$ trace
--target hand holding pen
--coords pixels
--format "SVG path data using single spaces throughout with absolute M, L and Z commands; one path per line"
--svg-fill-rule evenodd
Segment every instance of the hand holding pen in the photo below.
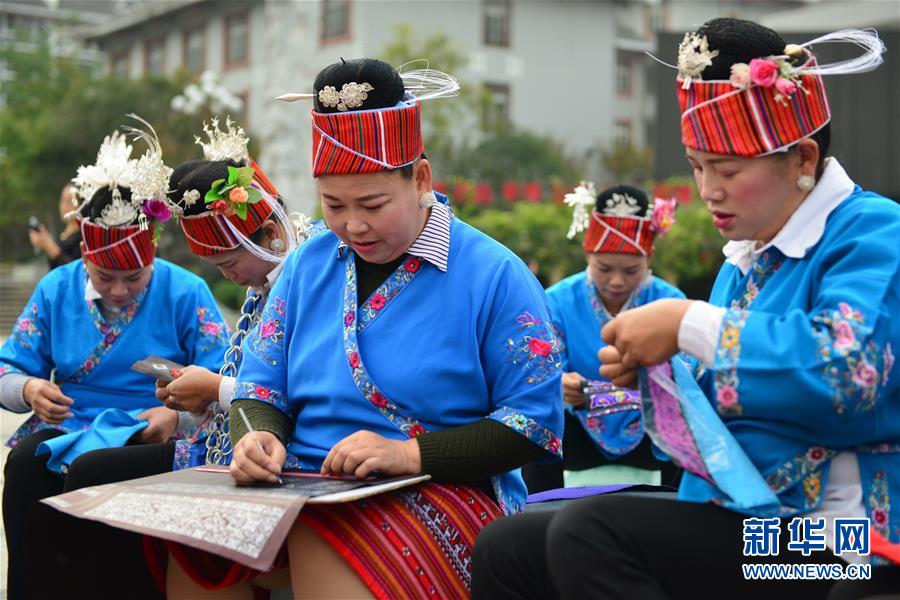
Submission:
M 275 435 L 267 431 L 255 431 L 241 407 L 237 407 L 237 412 L 247 428 L 247 432 L 234 447 L 232 461 L 230 467 L 230 473 L 237 483 L 241 485 L 248 485 L 260 481 L 268 481 L 274 483 L 284 483 L 279 475 L 286 456 L 286 451 L 284 446 Z

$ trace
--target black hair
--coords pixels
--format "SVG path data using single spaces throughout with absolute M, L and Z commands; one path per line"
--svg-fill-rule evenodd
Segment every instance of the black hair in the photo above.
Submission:
M 329 85 L 339 93 L 345 84 L 354 83 L 360 84 L 367 83 L 373 88 L 367 92 L 361 106 L 346 109 L 349 111 L 368 110 L 391 107 L 403 99 L 405 92 L 403 81 L 395 69 L 387 63 L 374 59 L 364 58 L 347 61 L 341 60 L 322 69 L 316 77 L 313 85 L 315 110 L 320 113 L 334 113 L 340 110 L 335 106 L 325 107 L 319 97 L 319 92 Z
M 619 184 L 606 189 L 598 194 L 596 204 L 596 210 L 601 214 L 616 214 L 614 205 L 621 201 L 625 201 L 630 206 L 638 208 L 638 211 L 628 216 L 643 217 L 648 216 L 649 208 L 649 200 L 647 195 L 642 189 L 627 185 Z M 614 194 L 621 198 L 613 198 Z
M 729 80 L 731 73 L 731 65 L 738 63 L 749 64 L 752 59 L 783 55 L 786 43 L 782 36 L 774 30 L 754 22 L 735 18 L 715 18 L 704 23 L 696 32 L 699 36 L 706 36 L 710 51 L 718 51 L 718 55 L 712 58 L 712 63 L 703 70 L 701 74 L 704 80 Z M 818 143 L 819 157 L 816 169 L 816 179 L 820 177 L 824 169 L 824 163 L 830 144 L 830 122 L 808 138 Z
M 243 163 L 231 160 L 212 161 L 204 160 L 194 160 L 182 164 L 175 168 L 170 176 L 168 197 L 172 202 L 182 204 L 183 195 L 190 190 L 197 190 L 200 194 L 200 198 L 190 206 L 184 206 L 184 215 L 189 216 L 201 214 L 209 210 L 203 198 L 214 182 L 220 179 L 227 179 L 229 166 L 237 168 L 248 166 Z M 283 198 L 277 197 L 278 202 L 283 208 L 284 204 Z
M 85 212 L 81 213 L 88 218 L 92 223 L 102 219 L 102 210 L 112 203 L 113 199 L 113 193 L 111 189 L 107 187 L 103 187 L 95 192 L 88 203 Z M 124 202 L 129 203 L 131 199 L 131 189 L 119 185 L 118 189 Z M 126 226 L 138 224 L 138 215 L 137 213 L 130 223 L 124 223 L 117 226 Z

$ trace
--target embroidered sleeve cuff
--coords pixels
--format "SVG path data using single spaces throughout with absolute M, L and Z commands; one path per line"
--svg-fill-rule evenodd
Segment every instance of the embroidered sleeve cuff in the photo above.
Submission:
M 218 401 L 221 408 L 227 412 L 229 411 L 235 388 L 236 380 L 234 377 L 223 376 L 220 382 L 219 388 Z
M 706 302 L 698 301 L 693 301 L 682 319 L 678 333 L 678 345 L 680 350 L 696 358 L 706 365 L 710 366 L 714 364 L 716 349 L 719 339 L 721 324 L 726 312 L 725 308 L 712 305 Z
M 292 420 L 295 418 L 295 414 L 289 405 L 285 396 L 280 392 L 252 382 L 244 381 L 236 381 L 233 395 L 233 399 L 246 399 L 257 400 L 271 405 L 279 410 Z
M 507 426 L 556 457 L 562 458 L 562 446 L 561 439 L 550 430 L 544 427 L 534 420 L 517 411 L 503 406 L 487 416 Z
M 0 404 L 6 409 L 12 412 L 19 413 L 26 413 L 32 410 L 24 398 L 24 387 L 28 380 L 33 379 L 31 376 L 18 373 L 8 373 L 0 377 Z

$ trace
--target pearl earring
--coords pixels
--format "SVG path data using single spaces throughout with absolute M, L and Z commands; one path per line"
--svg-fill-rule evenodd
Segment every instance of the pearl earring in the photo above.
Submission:
M 797 179 L 796 184 L 797 188 L 802 191 L 807 192 L 811 190 L 815 187 L 816 182 L 814 177 L 810 175 L 802 175 Z
M 423 208 L 428 208 L 434 205 L 436 197 L 433 191 L 427 191 L 422 194 L 419 198 L 419 206 Z
M 284 242 L 280 239 L 275 238 L 270 245 L 270 249 L 276 252 L 282 252 L 284 249 Z

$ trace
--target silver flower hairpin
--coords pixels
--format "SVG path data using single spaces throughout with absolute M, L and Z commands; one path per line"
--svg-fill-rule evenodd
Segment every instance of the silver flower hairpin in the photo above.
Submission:
M 323 106 L 330 108 L 336 107 L 339 111 L 345 111 L 349 109 L 361 107 L 368 96 L 367 93 L 374 90 L 373 86 L 368 83 L 359 84 L 355 82 L 351 82 L 343 85 L 339 92 L 334 86 L 325 86 L 318 92 L 319 100 Z
M 603 214 L 617 216 L 632 216 L 640 212 L 641 208 L 637 200 L 633 197 L 627 194 L 613 193 L 611 198 L 606 200 Z
M 712 64 L 712 59 L 719 55 L 719 50 L 710 51 L 707 36 L 699 36 L 695 33 L 686 33 L 678 49 L 678 79 L 682 81 L 682 89 L 689 89 L 692 80 L 702 80 L 701 74 L 704 69 Z

